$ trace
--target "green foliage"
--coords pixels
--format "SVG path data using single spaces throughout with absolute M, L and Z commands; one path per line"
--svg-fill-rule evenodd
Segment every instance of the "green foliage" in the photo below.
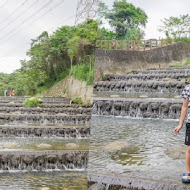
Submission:
M 109 22 L 110 26 L 113 28 L 117 35 L 120 39 L 125 39 L 126 36 L 130 34 L 127 33 L 134 31 L 136 29 L 141 30 L 140 27 L 145 27 L 147 22 L 148 17 L 145 12 L 141 8 L 137 7 L 130 3 L 128 3 L 124 0 L 125 1 L 115 1 L 112 9 L 107 12 L 105 12 L 105 17 Z
M 78 97 L 74 99 L 71 101 L 75 104 L 83 104 L 83 102 L 81 98 Z
M 173 40 L 176 42 L 181 42 L 190 43 L 190 38 L 182 37 L 184 38 L 179 38 Z
M 23 103 L 25 107 L 29 107 L 27 108 L 34 107 L 39 107 L 43 102 L 41 99 L 34 97 L 26 99 L 25 99 L 24 103 Z
M 185 62 L 182 63 L 180 62 L 175 63 L 170 66 L 178 67 L 183 66 L 190 65 L 190 58 L 187 58 Z
M 94 60 L 93 63 L 90 63 L 90 59 L 88 63 L 87 60 L 89 59 L 85 59 L 82 64 L 73 66 L 73 67 L 70 72 L 70 75 L 74 76 L 76 79 L 86 81 L 87 83 L 87 85 L 92 85 L 94 81 Z M 89 58 L 92 59 L 92 57 Z
M 71 65 L 75 66 L 79 66 L 84 63 L 89 64 L 88 69 L 89 74 L 86 75 L 89 76 L 85 78 L 88 82 L 92 80 L 92 72 L 91 68 L 93 63 L 85 62 L 84 59 L 86 56 L 90 56 L 94 55 L 95 43 L 97 36 L 97 30 L 98 24 L 96 20 L 89 19 L 82 23 L 76 26 L 64 26 L 59 28 L 50 36 L 47 31 L 42 32 L 36 39 L 32 39 L 30 49 L 26 52 L 30 59 L 28 60 L 21 60 L 21 69 L 20 69 L 9 75 L 1 74 L 0 72 L 0 77 L 1 81 L 0 90 L 1 95 L 3 95 L 3 91 L 8 89 L 14 88 L 17 95 L 34 95 L 43 91 L 49 88 L 59 81 L 63 79 L 69 75 L 71 67 Z M 77 72 L 76 70 L 75 75 L 82 75 L 80 74 L 76 74 Z M 87 71 L 84 69 L 85 73 Z
M 162 24 L 159 28 L 159 31 L 164 32 L 167 38 L 171 38 L 171 37 L 175 39 L 180 39 L 185 37 L 190 36 L 190 15 L 188 14 L 184 15 L 180 15 L 179 17 L 174 17 L 172 16 L 168 18 L 164 18 L 164 20 L 162 20 Z

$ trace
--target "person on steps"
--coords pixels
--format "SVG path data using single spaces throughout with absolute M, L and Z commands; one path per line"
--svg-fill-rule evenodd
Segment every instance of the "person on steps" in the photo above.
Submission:
M 12 94 L 12 89 L 10 89 L 9 91 L 9 95 L 11 98 Z
M 186 85 L 182 92 L 183 102 L 179 124 L 174 130 L 173 133 L 177 135 L 182 127 L 187 114 L 186 128 L 185 143 L 185 145 L 187 145 L 186 153 L 185 158 L 186 169 L 185 173 L 184 173 L 182 178 L 182 182 L 186 183 L 190 183 L 190 100 L 189 102 L 190 96 L 190 84 Z
M 7 97 L 7 90 L 5 90 L 4 93 L 4 97 Z

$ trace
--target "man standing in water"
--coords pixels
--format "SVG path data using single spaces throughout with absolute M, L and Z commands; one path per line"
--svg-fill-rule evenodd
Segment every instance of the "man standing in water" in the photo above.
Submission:
M 179 134 L 180 129 L 184 126 L 183 125 L 186 115 L 187 115 L 186 130 L 185 141 L 185 145 L 187 145 L 186 156 L 185 154 L 186 171 L 183 175 L 182 180 L 182 182 L 186 183 L 190 183 L 190 106 L 189 102 L 190 96 L 190 84 L 188 84 L 184 89 L 182 93 L 183 100 L 183 104 L 182 106 L 180 119 L 179 124 L 174 130 L 174 134 Z

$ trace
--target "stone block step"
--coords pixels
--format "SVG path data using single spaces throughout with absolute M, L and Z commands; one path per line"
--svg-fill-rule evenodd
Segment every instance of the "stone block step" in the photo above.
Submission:
M 44 104 L 40 105 L 40 108 L 91 108 L 92 106 L 93 105 L 88 105 L 72 104 L 61 104 L 63 103 L 57 104 L 58 103 L 54 104 Z M 0 107 L 17 107 L 21 108 L 24 107 L 22 103 L 0 103 Z
M 16 99 L 4 98 L 0 98 L 0 103 L 11 103 L 9 102 L 14 103 L 22 103 L 25 101 L 21 99 Z M 44 104 L 52 104 L 59 103 L 66 104 L 70 104 L 70 100 L 67 100 L 65 99 L 61 101 L 57 101 L 47 100 L 42 103 Z
M 105 91 L 114 92 L 158 92 L 177 93 L 181 93 L 186 84 L 183 82 L 161 82 L 155 81 L 157 82 L 147 81 L 97 81 L 99 82 L 95 82 L 94 85 L 93 91 L 96 92 L 101 92 Z
M 89 190 L 100 189 L 114 190 L 119 189 L 128 190 L 132 190 L 153 189 L 151 190 L 156 189 L 179 190 L 187 190 L 190 188 L 189 187 L 180 183 L 176 184 L 175 182 L 175 184 L 167 182 L 162 182 L 155 180 L 147 180 L 142 177 L 142 179 L 138 178 L 133 178 L 121 176 L 110 176 L 94 174 L 88 174 L 88 188 Z
M 48 114 L 53 115 L 60 114 L 75 115 L 79 114 L 84 115 L 91 115 L 91 108 L 18 108 L 12 107 L 14 108 L 8 107 L 0 107 L 0 113 L 7 113 L 12 114 L 10 113 L 17 114 Z
M 20 123 L 29 124 L 85 124 L 89 123 L 91 116 L 92 115 L 41 115 L 43 114 L 37 115 L 25 114 L 21 115 L 11 114 L 0 114 L 0 123 L 3 124 L 16 124 Z
M 93 115 L 106 116 L 118 116 L 127 117 L 125 116 L 140 118 L 149 118 L 170 119 L 179 119 L 180 117 L 182 104 L 182 100 L 168 99 L 127 99 L 123 98 L 119 99 L 107 98 L 106 99 L 102 98 L 94 98 L 93 108 L 92 113 Z
M 168 74 L 166 75 L 175 74 L 184 74 L 182 75 L 186 74 L 190 75 L 190 69 L 184 69 L 180 70 L 182 69 L 170 70 L 161 70 L 155 69 L 157 70 L 151 70 L 143 71 L 139 71 L 138 74 Z
M 67 139 L 80 138 L 89 138 L 90 134 L 90 127 L 68 126 L 69 127 L 59 126 L 34 126 L 14 125 L 10 125 L 4 126 L 6 125 L 0 125 L 0 137 L 7 138 L 13 137 L 32 138 L 50 138 L 55 137 Z
M 105 81 L 123 81 L 136 80 L 145 81 L 150 80 L 161 81 L 166 78 L 173 79 L 178 80 L 176 81 L 181 81 L 190 76 L 189 74 L 131 74 L 127 75 L 108 75 L 105 77 Z
M 86 169 L 88 160 L 88 151 L 41 151 L 37 152 L 27 151 L 0 151 L 0 170 L 3 171 L 23 171 L 23 170 L 27 171 L 31 171 L 35 170 L 39 171 L 56 170 L 73 170 Z

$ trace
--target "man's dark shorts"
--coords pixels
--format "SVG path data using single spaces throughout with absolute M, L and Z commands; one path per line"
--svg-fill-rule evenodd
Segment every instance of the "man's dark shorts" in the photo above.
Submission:
M 186 145 L 190 146 L 190 123 L 186 123 L 186 130 L 185 141 L 185 145 Z

